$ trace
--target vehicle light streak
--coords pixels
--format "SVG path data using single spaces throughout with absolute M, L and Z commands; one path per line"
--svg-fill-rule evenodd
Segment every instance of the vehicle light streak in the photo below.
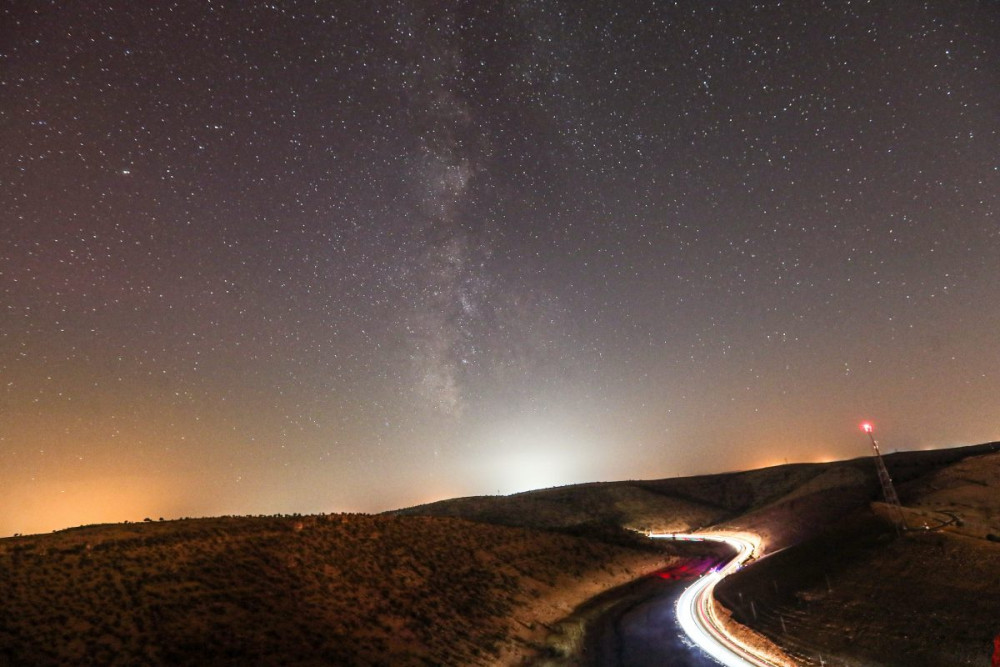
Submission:
M 786 664 L 759 653 L 730 634 L 715 614 L 714 597 L 715 585 L 725 577 L 740 569 L 754 554 L 759 545 L 754 536 L 713 533 L 699 534 L 651 534 L 650 538 L 692 541 L 711 541 L 727 543 L 737 551 L 737 555 L 725 565 L 704 575 L 686 589 L 677 601 L 677 612 L 679 624 L 691 640 L 721 664 L 730 667 L 778 667 Z

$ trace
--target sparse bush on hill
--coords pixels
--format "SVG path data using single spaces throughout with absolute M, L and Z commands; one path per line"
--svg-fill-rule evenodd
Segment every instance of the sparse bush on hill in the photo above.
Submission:
M 478 524 L 458 519 L 355 515 L 354 516 L 226 518 L 79 528 L 50 535 L 3 539 L 0 559 L 0 664 L 95 664 L 470 664 L 494 663 L 500 649 L 513 641 L 511 616 L 538 596 L 625 558 L 655 560 L 657 556 L 629 546 L 540 531 Z

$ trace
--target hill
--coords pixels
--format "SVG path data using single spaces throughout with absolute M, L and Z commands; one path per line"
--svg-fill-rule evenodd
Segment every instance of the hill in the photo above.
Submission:
M 770 637 L 803 664 L 892 665 L 932 666 L 989 664 L 994 638 L 1000 635 L 1000 452 L 970 457 L 898 486 L 908 524 L 916 529 L 899 535 L 876 512 L 866 508 L 827 528 L 819 537 L 765 559 L 729 579 L 717 589 L 720 600 L 734 611 L 735 619 Z
M 519 496 L 458 499 L 409 509 L 405 512 L 463 516 L 510 525 L 528 521 L 538 525 L 570 526 L 584 516 L 629 527 L 673 531 L 711 527 L 754 532 L 762 536 L 766 556 L 724 583 L 717 591 L 721 602 L 732 610 L 734 619 L 767 637 L 804 665 L 942 665 L 987 664 L 994 636 L 1000 635 L 1000 463 L 1000 442 L 968 447 L 890 454 L 884 458 L 901 498 L 908 524 L 916 529 L 899 536 L 880 514 L 881 491 L 871 458 L 821 464 L 797 464 L 737 473 L 686 478 L 587 485 L 527 493 Z M 689 513 L 657 516 L 658 507 L 689 508 Z
M 775 551 L 808 539 L 833 523 L 879 498 L 880 488 L 871 458 L 825 463 L 780 465 L 756 470 L 691 477 L 583 484 L 501 496 L 480 496 L 445 500 L 395 511 L 398 515 L 459 517 L 498 525 L 564 529 L 585 523 L 615 526 L 639 531 L 670 532 L 690 531 L 711 526 L 754 531 L 763 537 L 765 551 Z M 926 476 L 968 457 L 999 450 L 998 442 L 952 449 L 894 453 L 885 457 L 886 464 L 896 483 L 905 483 Z
M 547 624 L 559 619 L 585 598 L 675 561 L 670 551 L 641 542 L 617 543 L 523 528 L 501 527 L 448 518 L 334 515 L 310 517 L 221 518 L 88 527 L 0 541 L 0 665 L 118 664 L 288 664 L 387 665 L 516 663 L 532 653 Z

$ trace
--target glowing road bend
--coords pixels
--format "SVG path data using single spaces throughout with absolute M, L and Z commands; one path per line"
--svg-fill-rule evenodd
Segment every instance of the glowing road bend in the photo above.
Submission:
M 721 664 L 730 667 L 779 667 L 786 663 L 776 661 L 758 653 L 728 633 L 715 614 L 713 597 L 715 585 L 725 577 L 741 568 L 753 555 L 757 545 L 750 535 L 707 534 L 651 534 L 652 538 L 692 541 L 708 541 L 725 542 L 736 549 L 737 556 L 722 567 L 703 576 L 685 590 L 677 602 L 677 613 L 680 625 L 691 640 Z

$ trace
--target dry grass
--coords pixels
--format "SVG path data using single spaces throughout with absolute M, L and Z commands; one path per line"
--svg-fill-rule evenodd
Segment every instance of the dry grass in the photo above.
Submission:
M 50 535 L 0 539 L 0 664 L 327 664 L 350 665 L 488 664 L 531 654 L 531 635 L 541 633 L 539 622 L 553 621 L 587 596 L 662 565 L 667 555 L 659 552 L 535 530 L 484 525 L 457 519 L 351 515 L 321 517 L 227 518 L 80 528 Z M 579 599 L 565 598 L 565 591 L 575 591 Z

